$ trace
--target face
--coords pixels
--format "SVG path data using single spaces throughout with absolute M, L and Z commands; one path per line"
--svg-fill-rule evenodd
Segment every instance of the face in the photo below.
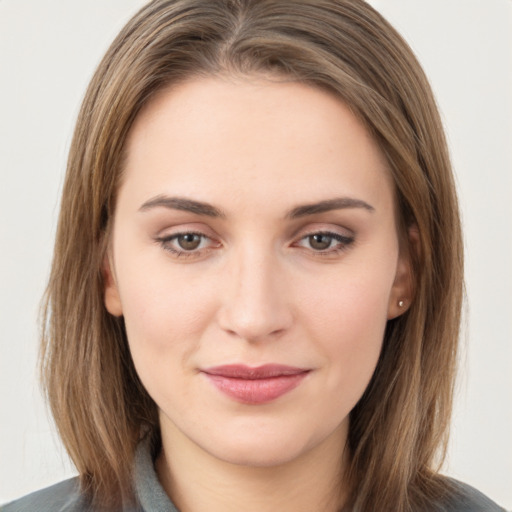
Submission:
M 200 78 L 161 93 L 139 114 L 129 136 L 127 162 L 116 205 L 104 300 L 111 314 L 123 315 L 133 361 L 143 384 L 159 408 L 163 439 L 174 445 L 187 445 L 221 460 L 248 465 L 275 465 L 294 460 L 322 446 L 342 446 L 346 438 L 349 413 L 363 393 L 377 364 L 387 320 L 401 313 L 398 302 L 409 294 L 408 263 L 400 254 L 395 215 L 393 186 L 382 154 L 361 123 L 340 100 L 323 91 L 300 84 L 254 79 Z

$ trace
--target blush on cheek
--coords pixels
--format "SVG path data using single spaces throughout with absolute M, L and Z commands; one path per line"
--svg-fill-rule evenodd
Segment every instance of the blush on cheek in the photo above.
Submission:
M 323 351 L 327 360 L 335 367 L 332 376 L 333 386 L 336 382 L 336 375 L 340 375 L 343 381 L 342 386 L 350 396 L 350 400 L 357 402 L 364 391 L 376 367 L 382 346 L 387 320 L 387 294 L 375 292 L 377 288 L 370 284 L 366 287 L 352 286 L 348 283 L 336 296 L 333 292 L 331 301 L 317 295 L 314 302 L 308 302 L 309 307 L 315 309 L 315 314 L 309 317 L 315 321 L 309 327 L 311 333 L 316 333 L 316 337 L 319 341 L 318 345 Z

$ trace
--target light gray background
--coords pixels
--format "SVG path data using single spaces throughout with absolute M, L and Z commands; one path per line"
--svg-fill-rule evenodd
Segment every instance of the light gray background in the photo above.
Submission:
M 38 347 L 37 310 L 48 273 L 67 150 L 76 114 L 87 82 L 104 51 L 127 19 L 145 2 L 138 0 L 0 0 L 0 391 L 0 503 L 62 479 L 74 473 L 47 418 L 37 386 L 35 368 Z M 445 121 L 459 188 L 466 234 L 468 307 L 465 338 L 467 347 L 462 358 L 450 453 L 445 472 L 477 487 L 504 506 L 512 508 L 512 159 L 512 0 L 375 0 L 371 2 L 398 28 L 416 52 L 432 82 Z

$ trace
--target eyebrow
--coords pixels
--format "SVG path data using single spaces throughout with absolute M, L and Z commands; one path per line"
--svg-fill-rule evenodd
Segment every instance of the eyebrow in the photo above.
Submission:
M 357 208 L 361 208 L 371 212 L 375 211 L 374 207 L 362 200 L 348 197 L 341 197 L 295 207 L 285 216 L 288 218 L 293 219 L 340 209 Z
M 226 216 L 221 210 L 207 203 L 178 197 L 170 197 L 163 195 L 159 195 L 145 202 L 139 209 L 139 211 L 147 211 L 157 207 L 164 207 L 170 209 L 185 211 L 199 215 L 218 218 L 225 218 Z
M 143 203 L 139 210 L 142 212 L 158 207 L 190 212 L 194 214 L 216 218 L 226 218 L 226 214 L 221 210 L 208 203 L 193 200 L 179 197 L 171 197 L 164 195 L 158 195 Z M 375 208 L 364 201 L 359 199 L 347 197 L 341 197 L 304 205 L 300 205 L 290 210 L 284 218 L 293 219 L 340 209 L 357 208 L 365 209 L 370 212 L 374 212 Z

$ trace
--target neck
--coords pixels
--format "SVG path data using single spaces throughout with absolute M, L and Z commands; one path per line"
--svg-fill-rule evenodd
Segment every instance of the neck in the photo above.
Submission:
M 345 427 L 294 460 L 275 465 L 257 466 L 235 464 L 219 459 L 203 450 L 185 437 L 175 428 L 171 436 L 162 431 L 163 448 L 156 462 L 157 473 L 164 489 L 181 512 L 231 512 L 243 510 L 247 512 L 271 512 L 277 511 L 309 512 L 313 510 L 320 512 L 335 512 L 340 511 L 348 493 L 341 483 L 346 461 L 345 449 L 346 431 Z

